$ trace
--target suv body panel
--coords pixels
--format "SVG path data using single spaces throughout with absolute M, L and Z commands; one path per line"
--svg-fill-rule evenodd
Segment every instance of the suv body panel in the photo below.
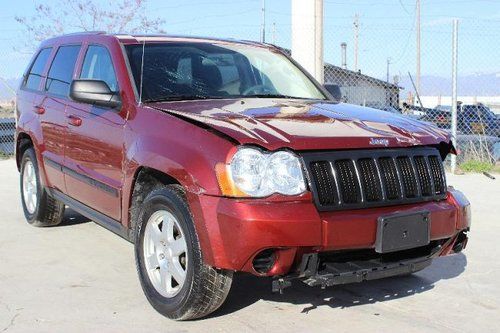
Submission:
M 409 118 L 374 109 L 369 109 L 343 103 L 277 99 L 265 99 L 261 100 L 249 99 L 229 100 L 214 100 L 155 103 L 150 106 L 208 125 L 235 139 L 241 144 L 254 144 L 273 151 L 285 147 L 299 151 L 304 150 L 351 149 L 374 148 L 373 139 L 386 139 L 388 144 L 383 147 L 406 147 L 418 145 L 429 145 L 449 141 L 449 133 L 434 126 L 430 126 Z
M 210 238 L 210 248 L 213 255 L 213 264 L 217 267 L 254 272 L 251 266 L 252 257 L 265 248 L 273 248 L 316 251 L 321 252 L 342 250 L 373 249 L 375 246 L 378 217 L 395 213 L 406 213 L 429 210 L 431 223 L 430 234 L 431 240 L 436 240 L 455 237 L 459 231 L 470 227 L 464 223 L 462 208 L 468 203 L 458 202 L 451 192 L 445 201 L 367 209 L 319 213 L 313 203 L 308 200 L 284 203 L 280 202 L 270 203 L 266 200 L 235 200 L 226 198 L 202 196 L 202 216 L 196 218 L 204 219 Z M 287 273 L 294 262 L 294 257 L 287 258 L 288 262 L 282 264 L 279 269 L 271 273 L 280 275 Z M 273 212 L 270 217 L 269 211 Z
M 277 265 L 265 275 L 286 274 L 295 263 L 299 255 L 307 250 L 324 251 L 343 249 L 370 248 L 374 246 L 376 217 L 391 212 L 427 209 L 431 212 L 431 239 L 452 238 L 469 226 L 464 225 L 464 204 L 451 193 L 445 201 L 337 212 L 319 213 L 309 192 L 291 197 L 276 195 L 262 199 L 233 199 L 223 197 L 214 171 L 217 163 L 226 163 L 239 144 L 251 144 L 271 150 L 281 149 L 310 150 L 368 148 L 386 148 L 372 144 L 371 138 L 387 139 L 387 148 L 450 144 L 449 134 L 442 130 L 384 112 L 331 102 L 313 102 L 282 100 L 213 100 L 140 104 L 123 46 L 129 43 L 137 44 L 144 39 L 155 41 L 238 43 L 231 41 L 177 37 L 139 37 L 95 33 L 63 36 L 46 41 L 39 48 L 53 47 L 52 54 L 44 71 L 44 77 L 59 45 L 80 44 L 81 48 L 72 78 L 78 78 L 88 45 L 104 45 L 110 53 L 117 78 L 122 105 L 119 110 L 101 108 L 50 95 L 43 91 L 27 90 L 21 87 L 18 92 L 17 137 L 29 136 L 33 142 L 40 168 L 41 182 L 48 188 L 63 193 L 105 216 L 125 230 L 131 230 L 130 211 L 133 189 L 139 171 L 145 168 L 157 170 L 175 179 L 186 191 L 186 197 L 194 219 L 205 263 L 214 267 L 258 273 L 253 270 L 251 260 L 261 249 L 279 248 Z M 69 115 L 81 118 L 82 125 L 76 127 L 68 124 Z M 42 102 L 47 111 L 37 115 L 32 108 Z M 280 51 L 272 46 L 248 42 L 241 42 L 250 45 Z

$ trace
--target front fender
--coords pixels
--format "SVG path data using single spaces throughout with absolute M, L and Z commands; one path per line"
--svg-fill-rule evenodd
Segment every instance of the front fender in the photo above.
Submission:
M 209 230 L 215 227 L 206 225 L 203 215 L 199 197 L 203 195 L 214 196 L 221 195 L 215 171 L 216 164 L 225 161 L 229 151 L 234 148 L 233 143 L 205 129 L 169 115 L 158 112 L 144 112 L 148 114 L 142 119 L 139 115 L 130 123 L 133 127 L 127 129 L 125 139 L 126 151 L 124 165 L 124 174 L 122 208 L 124 212 L 129 212 L 133 190 L 138 172 L 145 167 L 161 172 L 175 179 L 185 190 L 188 203 L 191 210 L 203 253 L 205 262 L 209 264 L 213 263 Z M 130 227 L 130 214 L 123 214 L 123 223 L 126 227 Z M 148 125 L 142 128 L 142 124 L 147 121 Z M 217 223 L 215 220 L 208 223 Z

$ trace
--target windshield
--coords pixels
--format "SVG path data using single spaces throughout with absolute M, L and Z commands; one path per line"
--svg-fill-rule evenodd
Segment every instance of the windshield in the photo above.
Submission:
M 142 92 L 142 98 L 144 102 L 172 100 L 220 98 L 238 98 L 243 97 L 317 99 L 326 99 L 324 95 L 307 76 L 284 55 L 265 48 L 236 44 L 190 43 L 151 43 L 144 46 L 144 58 Z M 143 44 L 126 45 L 126 50 L 137 89 L 142 89 L 140 81 Z

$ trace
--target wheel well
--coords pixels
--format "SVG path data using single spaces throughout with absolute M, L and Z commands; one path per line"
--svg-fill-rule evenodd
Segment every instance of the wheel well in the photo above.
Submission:
M 28 134 L 24 133 L 19 133 L 17 137 L 16 144 L 16 162 L 18 170 L 20 170 L 21 159 L 25 151 L 30 147 L 34 147 L 32 140 Z
M 139 217 L 139 206 L 144 200 L 149 193 L 157 187 L 163 185 L 176 185 L 181 186 L 181 184 L 173 177 L 158 170 L 146 167 L 141 167 L 136 173 L 134 181 L 132 194 L 130 202 L 129 217 L 129 223 L 130 227 L 129 232 L 130 239 L 135 243 L 135 232 L 136 222 Z

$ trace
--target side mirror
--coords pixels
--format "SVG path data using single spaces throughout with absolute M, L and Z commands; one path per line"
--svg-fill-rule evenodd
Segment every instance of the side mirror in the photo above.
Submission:
M 106 82 L 100 80 L 82 79 L 77 79 L 72 81 L 70 88 L 70 98 L 78 102 L 86 103 L 106 107 L 115 108 L 120 106 L 121 102 L 119 94 L 110 90 Z
M 324 88 L 328 91 L 335 100 L 340 101 L 341 101 L 342 97 L 341 91 L 339 86 L 334 84 L 324 84 Z

